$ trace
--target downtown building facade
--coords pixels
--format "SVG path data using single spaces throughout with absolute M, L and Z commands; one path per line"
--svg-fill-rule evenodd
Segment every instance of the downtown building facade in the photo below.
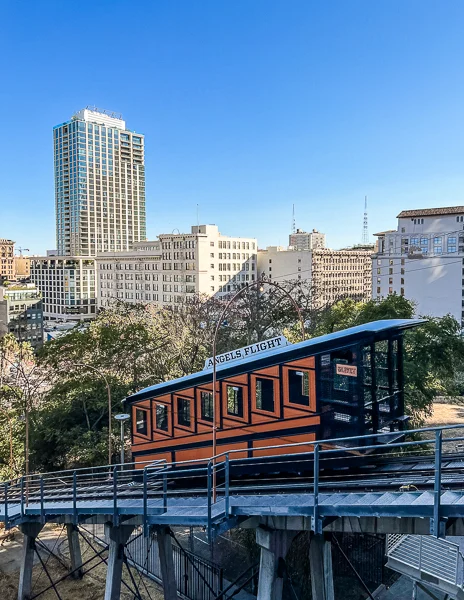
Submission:
M 373 256 L 372 283 L 373 297 L 379 299 L 392 294 L 397 294 L 415 302 L 417 315 L 443 316 L 451 313 L 464 327 L 464 206 L 407 210 L 402 211 L 397 217 L 398 221 L 397 229 L 378 233 L 378 250 Z
M 43 314 L 42 295 L 34 284 L 30 283 L 14 282 L 0 284 L 0 337 L 5 334 L 9 333 L 13 334 L 18 342 L 29 342 L 34 349 L 40 347 L 43 342 Z
M 14 246 L 15 242 L 11 240 L 3 238 L 0 238 L 0 281 L 5 280 L 11 281 L 15 279 L 15 269 Z
M 74 320 L 86 320 L 94 317 L 96 311 L 95 258 L 98 252 L 128 252 L 134 244 L 146 238 L 144 135 L 128 130 L 121 115 L 90 107 L 78 112 L 68 121 L 53 128 L 57 251 L 46 257 L 34 257 L 31 261 L 31 279 L 38 285 L 44 296 L 44 314 L 47 319 Z
M 157 241 L 136 243 L 132 251 L 120 253 L 100 253 L 96 259 L 98 274 L 98 306 L 102 308 L 110 305 L 116 299 L 132 303 L 146 303 L 151 302 L 164 306 L 176 306 L 198 294 L 210 296 L 224 297 L 257 278 L 257 240 L 253 238 L 236 237 L 222 235 L 216 225 L 199 225 L 191 227 L 191 232 L 183 234 L 160 234 Z
M 297 250 L 292 247 L 287 248 L 275 246 L 258 251 L 258 273 L 278 283 L 282 283 L 286 281 L 300 281 L 308 285 L 312 295 L 314 308 L 318 308 L 328 305 L 345 298 L 351 298 L 356 301 L 367 301 L 371 298 L 372 258 L 373 248 L 349 248 L 338 250 L 320 248 L 312 250 Z
M 310 232 L 305 232 L 297 228 L 294 232 L 289 235 L 289 246 L 293 247 L 294 250 L 309 250 L 325 248 L 325 234 L 314 229 Z

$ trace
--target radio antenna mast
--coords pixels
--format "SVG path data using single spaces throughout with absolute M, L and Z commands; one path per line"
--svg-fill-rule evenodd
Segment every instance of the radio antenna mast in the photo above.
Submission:
M 365 196 L 364 213 L 363 223 L 362 244 L 364 245 L 368 245 L 369 243 L 368 219 L 367 204 L 367 196 Z
M 296 232 L 295 212 L 295 204 L 293 204 L 292 221 L 292 233 L 295 234 Z

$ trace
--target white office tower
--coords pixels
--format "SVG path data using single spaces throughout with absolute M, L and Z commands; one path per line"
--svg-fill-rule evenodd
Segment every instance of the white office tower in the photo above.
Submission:
M 144 144 L 144 136 L 128 130 L 125 122 L 120 115 L 103 110 L 87 107 L 74 115 L 70 120 L 53 128 L 56 217 L 57 253 L 63 256 L 95 256 L 98 251 L 128 251 L 134 243 L 146 239 Z

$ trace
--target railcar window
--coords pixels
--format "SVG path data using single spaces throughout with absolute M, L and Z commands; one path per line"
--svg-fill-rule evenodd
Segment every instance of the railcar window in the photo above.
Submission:
M 265 411 L 274 412 L 275 408 L 274 403 L 274 383 L 271 379 L 257 378 L 256 381 L 256 408 Z
M 309 406 L 310 402 L 309 393 L 309 373 L 306 371 L 289 370 L 288 374 L 289 384 L 289 399 L 290 403 L 298 404 L 300 405 Z
M 207 392 L 201 391 L 201 419 L 206 420 L 213 421 L 213 396 L 212 392 Z
M 334 389 L 341 391 L 349 391 L 349 378 L 345 375 L 340 375 L 335 372 L 334 375 Z M 336 365 L 339 364 L 348 364 L 348 360 L 344 359 L 334 359 L 333 363 Z
M 191 422 L 190 407 L 190 401 L 182 398 L 177 398 L 178 420 L 178 424 L 185 426 L 190 427 Z
M 136 409 L 136 432 L 143 435 L 147 435 L 147 414 L 146 410 Z
M 156 404 L 156 428 L 163 431 L 168 431 L 168 407 L 163 404 Z
M 227 410 L 228 414 L 243 417 L 243 388 L 236 386 L 227 386 Z

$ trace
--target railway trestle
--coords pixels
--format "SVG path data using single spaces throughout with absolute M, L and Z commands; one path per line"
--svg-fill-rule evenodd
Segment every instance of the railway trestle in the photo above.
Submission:
M 252 459 L 254 469 L 265 463 L 269 474 L 269 464 L 273 464 L 273 475 L 251 480 L 233 475 L 235 464 L 245 465 L 246 459 L 235 459 L 233 451 L 216 457 L 206 464 L 198 462 L 168 464 L 162 461 L 146 464 L 115 465 L 32 475 L 4 483 L 0 490 L 0 519 L 7 528 L 18 525 L 25 534 L 18 600 L 31 599 L 30 572 L 38 535 L 44 524 L 50 522 L 64 524 L 68 536 L 73 574 L 78 575 L 84 567 L 81 556 L 79 527 L 90 521 L 105 525 L 108 550 L 105 600 L 119 600 L 126 545 L 135 527 L 140 527 L 145 537 L 157 531 L 158 549 L 165 597 L 171 600 L 177 597 L 171 529 L 177 526 L 204 527 L 210 540 L 220 533 L 234 527 L 254 528 L 261 553 L 258 592 L 258 600 L 280 600 L 285 557 L 292 541 L 299 531 L 311 531 L 313 537 L 310 554 L 314 600 L 333 600 L 333 592 L 330 541 L 325 534 L 335 531 L 398 533 L 409 533 L 435 536 L 464 535 L 464 457 L 446 450 L 464 438 L 458 435 L 459 425 L 410 431 L 398 440 L 398 432 L 381 434 L 386 442 L 391 435 L 388 458 L 378 453 L 379 448 L 372 436 L 293 444 L 279 447 L 279 456 L 272 455 L 273 448 L 265 448 L 259 461 Z M 313 466 L 294 478 L 283 475 L 287 461 Z M 341 454 L 345 457 L 346 468 L 327 470 L 327 463 L 332 457 L 339 462 Z M 366 456 L 366 469 L 350 471 L 350 461 L 356 459 L 358 465 L 360 455 Z M 136 594 L 133 582 L 126 582 Z

